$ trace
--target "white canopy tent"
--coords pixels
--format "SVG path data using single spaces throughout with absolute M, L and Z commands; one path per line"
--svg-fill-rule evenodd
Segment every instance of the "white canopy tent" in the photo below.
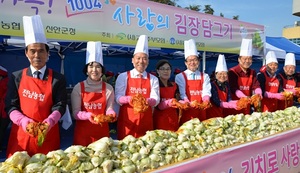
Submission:
M 280 59 L 285 59 L 286 51 L 277 47 L 274 46 L 268 43 L 266 43 L 265 47 L 266 45 L 266 53 L 269 51 L 274 51 L 277 58 Z

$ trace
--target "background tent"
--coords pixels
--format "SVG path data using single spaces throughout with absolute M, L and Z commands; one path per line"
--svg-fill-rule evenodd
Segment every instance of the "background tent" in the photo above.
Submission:
M 276 47 L 268 43 L 265 44 L 266 49 L 266 53 L 269 51 L 274 51 L 275 53 L 277 58 L 280 59 L 285 59 L 286 51 L 282 49 Z
M 267 35 L 266 39 L 266 43 L 267 43 L 277 48 L 278 49 L 284 50 L 287 53 L 294 53 L 296 58 L 296 60 L 300 60 L 300 46 L 299 46 L 295 44 L 289 40 L 283 37 L 268 37 Z

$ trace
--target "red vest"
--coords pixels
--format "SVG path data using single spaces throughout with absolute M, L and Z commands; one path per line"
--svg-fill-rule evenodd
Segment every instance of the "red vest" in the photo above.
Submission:
M 76 122 L 74 132 L 74 145 L 79 145 L 86 146 L 93 142 L 98 140 L 103 137 L 109 137 L 109 127 L 108 123 L 103 123 L 100 125 L 91 123 L 89 120 L 76 120 Z M 82 111 L 90 112 L 95 115 L 104 114 L 105 114 L 106 106 L 106 83 L 102 82 L 102 93 L 88 92 L 85 91 L 84 82 L 80 82 L 81 90 L 81 95 L 82 99 L 81 108 Z
M 223 113 L 225 113 L 224 108 L 216 106 L 213 102 L 212 104 L 212 107 L 207 109 L 206 111 L 207 111 L 206 113 L 207 119 L 215 117 L 223 117 L 228 116 Z M 226 91 L 224 91 L 220 90 L 218 86 L 215 81 L 214 83 L 213 81 L 213 85 L 215 85 L 218 91 L 218 94 L 220 101 L 225 102 L 227 102 L 228 92 L 228 88 L 226 88 Z
M 137 138 L 138 137 L 145 135 L 147 131 L 152 130 L 153 130 L 153 124 L 152 107 L 149 106 L 149 107 L 145 112 L 141 113 L 134 113 L 134 111 L 133 107 L 128 104 L 125 104 L 120 107 L 118 119 L 117 124 L 117 134 L 119 141 L 128 135 L 131 135 Z M 150 75 L 151 74 L 147 73 L 147 79 L 141 78 L 131 78 L 130 72 L 128 70 L 127 75 L 127 85 L 125 93 L 126 96 L 133 96 L 137 94 L 138 93 L 142 94 L 145 98 L 149 98 L 151 92 Z
M 263 72 L 263 73 L 265 77 L 265 91 L 273 93 L 277 93 L 279 89 L 279 80 L 275 77 L 272 78 L 270 77 L 266 74 L 268 72 Z M 269 112 L 273 112 L 277 110 L 278 101 L 277 99 L 267 98 L 264 97 L 261 102 L 262 111 L 264 112 L 268 111 Z
M 52 96 L 52 70 L 48 69 L 49 72 L 47 80 L 43 80 L 31 77 L 26 75 L 28 68 L 27 68 L 22 71 L 22 76 L 19 87 L 18 92 L 20 99 L 20 104 L 21 112 L 26 116 L 32 119 L 37 122 L 41 122 L 47 118 L 51 113 L 52 103 L 53 105 Z M 25 150 L 31 156 L 37 153 L 41 153 L 46 154 L 50 151 L 60 149 L 60 141 L 59 128 L 58 124 L 54 125 L 47 134 L 44 141 L 43 145 L 39 147 L 37 144 L 37 137 L 32 137 L 27 133 L 23 131 L 22 127 L 12 123 L 11 131 L 8 143 L 7 150 L 7 156 L 10 157 L 13 153 L 17 151 L 21 151 Z
M 162 110 L 160 110 L 156 108 L 157 109 L 154 109 L 153 117 L 154 129 L 161 129 L 166 130 L 177 131 L 179 126 L 178 117 L 178 110 L 175 108 L 169 108 Z M 177 89 L 177 85 L 173 82 L 173 86 L 169 87 L 160 87 L 160 96 L 161 100 L 165 100 L 169 99 L 174 98 Z
M 250 76 L 248 77 L 242 77 L 238 76 L 238 84 L 239 88 L 238 89 L 242 91 L 245 95 L 250 97 L 252 95 L 252 91 L 251 87 L 252 87 L 254 71 L 252 69 L 250 72 Z M 250 106 L 249 104 L 248 108 L 240 110 L 228 109 L 229 112 L 228 113 L 233 115 L 241 113 L 246 114 L 250 114 Z M 239 98 L 233 92 L 232 96 L 232 100 L 238 100 Z M 231 70 L 237 75 L 238 75 L 235 70 Z M 237 82 L 235 81 L 229 81 L 232 82 Z
M 0 116 L 3 118 L 8 118 L 7 113 L 6 114 L 4 107 L 5 109 L 5 100 L 4 102 L 6 95 L 7 91 L 8 79 L 10 78 L 6 77 L 0 80 Z
M 294 89 L 296 86 L 297 85 L 295 80 L 294 78 L 292 79 L 288 79 L 283 77 L 282 74 L 279 74 L 281 77 L 283 81 L 283 89 Z M 287 102 L 284 100 L 278 100 L 278 110 L 283 110 L 288 107 L 293 106 L 293 102 L 292 101 L 288 102 Z
M 201 75 L 201 79 L 197 80 L 188 80 L 186 75 L 183 71 L 182 73 L 186 83 L 186 94 L 190 102 L 194 101 L 195 100 L 199 101 L 201 104 L 202 100 L 202 95 L 204 76 L 202 72 Z M 201 122 L 202 121 L 206 119 L 206 111 L 204 110 L 190 108 L 186 110 L 183 110 L 182 113 L 182 117 L 181 117 L 179 125 L 181 126 L 184 123 L 194 118 L 198 118 Z

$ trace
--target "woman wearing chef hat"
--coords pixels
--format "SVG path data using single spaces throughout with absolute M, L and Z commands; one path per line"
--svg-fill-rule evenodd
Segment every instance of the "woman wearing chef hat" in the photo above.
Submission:
M 212 89 L 211 90 L 212 95 L 211 99 L 212 103 L 212 107 L 208 109 L 207 110 L 207 118 L 220 117 L 225 117 L 230 114 L 229 113 L 229 112 L 225 110 L 230 109 L 237 109 L 237 100 L 231 100 L 230 87 L 229 88 L 228 77 L 228 71 L 225 56 L 221 54 L 218 57 L 217 65 L 215 71 L 215 78 L 216 79 L 211 82 Z
M 203 73 L 198 70 L 200 62 L 197 50 L 195 40 L 191 39 L 184 42 L 185 62 L 187 69 L 181 73 L 177 74 L 175 77 L 175 81 L 179 87 L 180 97 L 183 100 L 190 103 L 194 101 L 198 101 L 200 103 L 205 103 L 210 104 L 211 90 L 210 78 L 208 74 Z M 202 121 L 206 119 L 206 111 L 204 110 L 193 107 L 182 111 L 182 116 L 180 120 L 180 125 L 194 118 L 197 118 Z
M 117 130 L 118 140 L 122 139 L 128 135 L 131 135 L 135 137 L 139 137 L 145 135 L 148 130 L 153 130 L 153 108 L 158 104 L 160 100 L 159 89 L 159 85 L 158 78 L 151 74 L 146 72 L 146 69 L 149 63 L 148 42 L 148 37 L 145 35 L 141 35 L 138 40 L 132 59 L 132 63 L 134 67 L 132 70 L 121 73 L 118 77 L 116 81 L 115 89 L 116 97 L 116 102 L 120 105 L 120 109 L 117 124 Z M 145 98 L 147 102 L 149 107 L 143 112 L 134 112 L 134 108 L 129 104 L 133 96 L 134 96 L 138 93 Z
M 300 82 L 299 77 L 297 77 L 296 71 L 296 67 L 295 54 L 293 53 L 287 53 L 285 57 L 284 68 L 283 66 L 283 71 L 279 73 L 279 77 L 280 82 L 283 87 L 284 90 L 292 92 L 295 94 L 295 87 L 299 87 L 300 86 L 299 83 Z M 279 101 L 278 108 L 280 110 L 284 110 L 284 109 L 293 105 L 293 103 L 292 101 L 285 103 L 285 101 Z
M 263 112 L 273 112 L 277 110 L 278 108 L 278 100 L 283 100 L 285 99 L 282 93 L 281 92 L 283 91 L 282 86 L 279 82 L 277 73 L 276 73 L 278 69 L 278 63 L 277 58 L 274 52 L 275 51 L 269 51 L 266 56 L 266 69 L 264 72 L 260 72 L 257 74 L 257 78 L 260 83 L 260 86 L 262 90 L 262 93 L 264 93 L 264 96 L 261 102 L 261 108 Z
M 7 113 L 12 121 L 12 125 L 7 150 L 7 156 L 9 157 L 17 151 L 27 151 L 30 156 L 39 153 L 47 154 L 50 151 L 60 149 L 60 134 L 58 121 L 66 111 L 67 96 L 65 76 L 51 69 L 46 66 L 49 56 L 49 47 L 45 36 L 41 18 L 38 14 L 34 16 L 24 16 L 23 19 L 25 43 L 25 53 L 30 63 L 29 67 L 12 73 L 8 86 L 8 90 L 5 104 Z M 42 143 L 40 143 L 41 140 L 29 133 L 27 129 L 28 124 L 33 123 L 33 122 L 47 124 L 47 132 Z
M 250 97 L 254 94 L 258 94 L 262 99 L 262 92 L 260 86 L 260 84 L 257 79 L 255 70 L 251 69 L 250 67 L 252 64 L 252 39 L 243 39 L 241 45 L 240 51 L 240 55 L 238 59 L 239 64 L 229 69 L 229 72 L 228 72 L 230 88 L 233 100 L 237 100 L 243 97 Z M 240 113 L 249 114 L 250 114 L 251 110 L 250 107 L 250 103 L 245 109 L 237 110 L 230 110 L 233 115 Z
M 71 99 L 73 115 L 76 120 L 74 132 L 74 140 L 73 145 L 79 145 L 86 146 L 91 143 L 103 137 L 109 137 L 109 126 L 108 122 L 103 122 L 100 124 L 94 121 L 93 117 L 97 115 L 111 116 L 112 119 L 116 119 L 116 114 L 113 109 L 114 99 L 114 92 L 113 87 L 109 84 L 101 80 L 102 75 L 105 73 L 103 62 L 102 46 L 101 42 L 87 42 L 86 60 L 86 64 L 84 67 L 83 72 L 87 75 L 87 79 L 75 85 L 71 94 Z

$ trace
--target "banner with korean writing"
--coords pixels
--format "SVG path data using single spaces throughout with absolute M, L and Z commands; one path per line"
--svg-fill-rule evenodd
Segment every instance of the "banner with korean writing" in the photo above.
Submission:
M 198 50 L 205 51 L 231 53 L 238 53 L 242 38 L 253 38 L 254 55 L 262 55 L 264 42 L 264 26 L 207 14 L 145 0 L 55 0 L 30 0 L 2 0 L 0 3 L 0 18 L 1 24 L 0 31 L 0 35 L 17 36 L 23 36 L 22 16 L 27 15 L 41 15 L 47 38 L 51 39 L 81 41 L 101 41 L 105 43 L 128 45 L 135 45 L 139 35 L 144 34 L 149 37 L 149 46 L 152 47 L 166 48 L 183 49 L 184 41 L 192 38 L 196 41 Z
M 210 173 L 274 173 L 281 172 L 279 173 L 295 172 L 293 173 L 299 172 L 300 168 L 299 162 L 300 160 L 300 142 L 299 144 L 300 136 L 300 128 L 289 131 L 256 141 L 229 148 L 215 152 L 215 153 L 204 156 L 161 169 L 153 172 L 159 172 L 170 173 L 174 172 L 181 173 L 187 172 Z

